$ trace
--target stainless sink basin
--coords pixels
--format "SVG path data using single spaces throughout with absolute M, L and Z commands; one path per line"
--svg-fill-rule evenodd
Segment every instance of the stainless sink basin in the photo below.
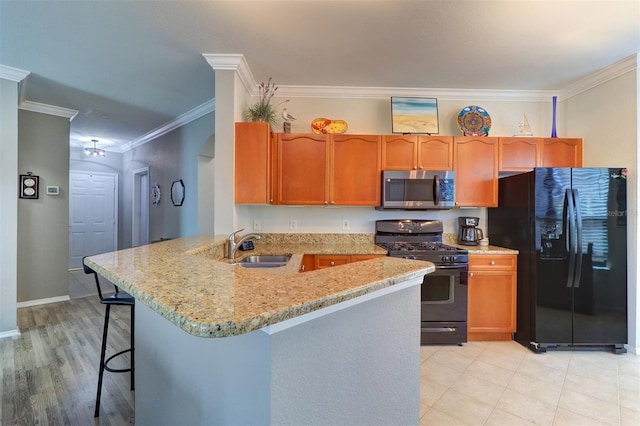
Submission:
M 239 263 L 287 263 L 290 259 L 292 255 L 252 255 L 242 259 Z
M 247 257 L 236 263 L 237 266 L 248 268 L 273 268 L 286 266 L 292 255 L 252 255 Z
M 237 263 L 236 265 L 240 267 L 247 268 L 273 268 L 282 267 L 287 265 L 287 263 L 277 262 L 279 263 Z

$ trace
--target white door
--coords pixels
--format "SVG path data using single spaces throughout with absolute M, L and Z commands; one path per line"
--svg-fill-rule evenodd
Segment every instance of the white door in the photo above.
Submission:
M 92 255 L 116 250 L 117 244 L 117 209 L 116 205 L 117 181 L 117 175 L 70 171 L 69 184 L 69 269 L 82 268 L 82 256 Z

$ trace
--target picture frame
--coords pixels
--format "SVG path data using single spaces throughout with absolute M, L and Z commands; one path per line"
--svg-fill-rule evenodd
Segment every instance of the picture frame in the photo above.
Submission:
M 171 190 L 171 201 L 174 206 L 182 206 L 185 198 L 185 186 L 182 179 L 172 181 Z
M 437 98 L 407 97 L 398 97 L 392 96 L 391 101 L 392 129 L 392 133 L 411 134 L 425 134 L 430 135 L 439 133 L 438 112 L 438 107 Z
M 28 199 L 39 199 L 39 176 L 29 173 L 25 175 L 19 175 L 19 198 Z

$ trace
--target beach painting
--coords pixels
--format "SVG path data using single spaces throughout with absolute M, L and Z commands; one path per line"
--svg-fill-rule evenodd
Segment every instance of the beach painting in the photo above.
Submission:
M 392 133 L 413 134 L 439 134 L 437 99 L 433 98 L 401 97 L 391 97 L 392 123 Z

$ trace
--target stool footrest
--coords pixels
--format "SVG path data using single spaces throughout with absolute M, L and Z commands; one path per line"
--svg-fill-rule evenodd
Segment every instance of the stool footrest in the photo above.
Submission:
M 125 353 L 130 352 L 131 352 L 131 349 L 127 349 L 122 351 L 121 351 L 109 357 L 104 363 L 104 368 L 106 371 L 113 372 L 117 373 L 128 372 L 132 371 L 131 367 L 124 369 L 119 369 L 113 368 L 108 366 L 108 363 L 114 358 Z

